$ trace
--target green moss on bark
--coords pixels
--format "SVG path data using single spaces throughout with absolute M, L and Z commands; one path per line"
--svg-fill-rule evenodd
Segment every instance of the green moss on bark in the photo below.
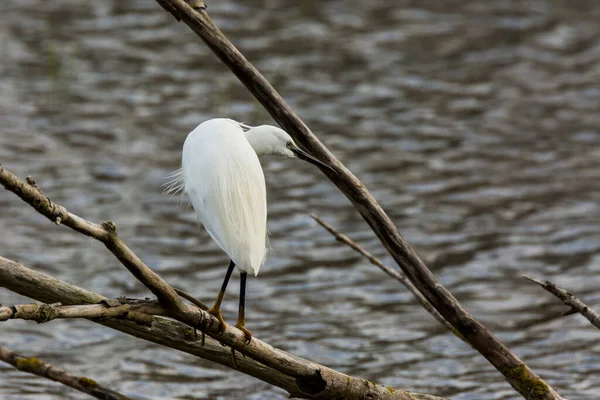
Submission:
M 20 370 L 29 372 L 33 372 L 41 370 L 45 366 L 44 362 L 37 358 L 33 357 L 19 357 L 16 361 L 16 367 Z
M 507 378 L 511 380 L 511 383 L 520 393 L 529 395 L 531 399 L 543 399 L 549 393 L 547 385 L 540 379 L 530 377 L 525 364 L 520 364 L 520 365 L 509 370 L 506 374 Z
M 99 385 L 94 380 L 84 377 L 82 377 L 78 379 L 78 383 L 82 386 L 88 389 L 93 389 L 97 387 Z

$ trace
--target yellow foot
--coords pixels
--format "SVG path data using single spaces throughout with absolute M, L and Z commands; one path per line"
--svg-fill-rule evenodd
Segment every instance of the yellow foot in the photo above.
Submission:
M 207 310 L 207 312 L 215 317 L 216 317 L 219 322 L 219 335 L 222 335 L 225 329 L 226 324 L 222 316 L 220 308 L 218 309 L 210 308 L 212 309 Z M 210 330 L 210 325 L 209 328 Z
M 239 322 L 234 326 L 243 332 L 245 336 L 245 343 L 248 344 L 250 343 L 252 338 L 252 334 L 251 331 L 250 331 L 243 326 L 245 325 Z

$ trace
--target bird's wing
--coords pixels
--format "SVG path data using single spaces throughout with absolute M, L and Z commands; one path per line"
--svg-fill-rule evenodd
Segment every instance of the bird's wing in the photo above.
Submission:
M 200 220 L 210 235 L 242 271 L 257 273 L 265 258 L 266 246 L 266 190 L 263 172 L 257 156 L 238 126 L 234 130 L 222 129 L 209 135 L 199 135 L 184 146 L 183 173 L 186 191 Z

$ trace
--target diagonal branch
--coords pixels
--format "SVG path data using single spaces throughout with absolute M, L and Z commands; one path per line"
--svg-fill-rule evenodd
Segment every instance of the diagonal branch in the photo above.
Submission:
M 181 297 L 187 300 L 191 303 L 195 305 L 199 308 L 206 311 L 210 308 L 206 305 L 206 304 L 194 297 L 188 293 L 180 289 L 174 287 L 175 292 Z
M 459 332 L 447 321 L 437 311 L 408 279 L 405 275 L 384 264 L 378 259 L 365 250 L 347 236 L 341 233 L 317 216 L 311 213 L 311 217 L 325 229 L 335 237 L 335 239 L 345 244 L 364 257 L 371 263 L 379 268 L 388 275 L 398 281 L 408 289 L 414 296 L 419 303 L 441 324 L 463 341 L 469 344 Z
M 232 44 L 212 21 L 204 9 L 195 10 L 182 0 L 156 0 L 162 7 L 191 28 L 215 54 L 238 78 L 263 106 L 280 126 L 292 136 L 294 140 L 316 157 L 333 167 L 336 172 L 325 169 L 321 171 L 344 193 L 371 228 L 408 278 L 445 319 L 453 325 L 477 351 L 487 359 L 524 398 L 532 400 L 554 400 L 561 399 L 560 395 L 505 346 L 482 324 L 470 314 L 446 288 L 437 281 L 432 273 L 400 234 L 397 229 L 378 203 L 365 187 L 317 138 L 261 74 Z
M 93 380 L 85 377 L 77 377 L 66 371 L 34 357 L 25 357 L 14 352 L 5 347 L 0 346 L 0 360 L 13 366 L 18 370 L 37 375 L 55 381 L 102 400 L 131 400 L 130 398 L 100 385 Z
M 182 301 L 173 288 L 139 259 L 123 242 L 117 235 L 115 223 L 108 221 L 100 224 L 93 223 L 67 211 L 65 207 L 55 204 L 44 194 L 31 176 L 27 177 L 26 183 L 0 165 L 0 183 L 8 190 L 14 193 L 40 213 L 58 225 L 62 224 L 78 232 L 96 239 L 104 244 L 134 276 L 154 294 L 162 304 L 175 314 L 181 313 L 184 306 Z
M 321 399 L 342 398 L 350 400 L 373 398 L 388 400 L 445 400 L 439 397 L 396 390 L 343 374 L 313 362 L 289 354 L 265 344 L 263 357 L 273 357 L 289 363 L 298 373 L 293 375 L 285 371 L 267 367 L 248 357 L 237 359 L 235 366 L 232 365 L 232 355 L 228 348 L 223 347 L 218 341 L 208 337 L 203 346 L 202 339 L 196 338 L 193 328 L 160 316 L 153 316 L 151 326 L 142 325 L 123 319 L 92 319 L 92 321 L 112 328 L 136 337 L 144 339 L 200 357 L 240 371 L 286 390 L 294 397 L 310 399 Z M 113 303 L 109 299 L 25 267 L 19 263 L 0 257 L 0 287 L 4 287 L 19 294 L 47 303 L 59 302 L 66 305 L 79 304 L 100 304 L 106 310 L 106 303 Z M 160 304 L 149 302 L 147 311 L 160 312 Z M 312 377 L 302 376 L 302 365 L 312 371 Z M 68 310 L 77 310 L 72 307 L 60 306 Z M 315 385 L 320 385 L 321 391 L 315 390 Z M 242 342 L 245 337 L 240 333 Z
M 561 300 L 566 305 L 570 307 L 574 311 L 579 313 L 589 320 L 594 326 L 600 329 L 600 315 L 587 305 L 572 294 L 558 286 L 554 283 L 550 281 L 541 281 L 531 277 L 523 275 L 524 278 L 537 284 Z M 568 310 L 566 313 L 571 314 Z

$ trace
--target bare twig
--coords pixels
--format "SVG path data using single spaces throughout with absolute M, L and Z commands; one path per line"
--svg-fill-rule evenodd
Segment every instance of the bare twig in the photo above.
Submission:
M 187 300 L 201 309 L 206 311 L 210 308 L 204 303 L 183 290 L 174 287 L 175 292 L 181 297 Z
M 258 351 L 262 351 L 261 358 L 273 358 L 273 364 L 284 363 L 289 367 L 278 369 L 267 367 L 250 357 L 238 358 L 236 364 L 238 370 L 284 389 L 296 398 L 319 399 L 342 398 L 351 400 L 355 399 L 374 398 L 386 400 L 444 400 L 438 397 L 399 391 L 343 374 L 308 360 L 297 357 L 262 343 Z M 108 318 L 92 319 L 92 321 L 118 330 L 128 334 L 201 357 L 232 368 L 231 351 L 209 336 L 203 346 L 190 327 L 160 316 L 154 316 L 151 326 L 140 325 L 124 319 Z M 19 294 L 47 303 L 61 303 L 65 305 L 106 303 L 112 301 L 99 295 L 27 268 L 16 262 L 0 257 L 0 287 L 5 287 Z M 305 369 L 312 371 L 312 375 L 308 376 L 303 375 Z M 161 307 L 156 303 L 150 303 L 150 307 Z M 160 309 L 145 309 L 151 313 Z M 240 333 L 240 340 L 245 340 L 244 335 Z M 253 337 L 251 344 L 255 341 Z
M 572 310 L 582 315 L 586 318 L 596 327 L 600 329 L 600 315 L 572 294 L 558 286 L 549 280 L 543 281 L 538 280 L 529 276 L 523 275 L 524 278 L 537 284 L 561 300 L 567 306 L 572 308 L 562 315 L 570 315 Z
M 68 386 L 94 397 L 103 400 L 131 400 L 130 398 L 100 385 L 93 380 L 85 377 L 77 377 L 72 375 L 66 371 L 34 357 L 25 357 L 14 352 L 0 345 L 0 360 L 5 362 L 16 368 L 17 370 L 33 374 L 61 383 L 66 386 Z
M 400 234 L 390 219 L 365 187 L 316 137 L 261 74 L 230 42 L 208 16 L 205 10 L 194 10 L 182 0 L 156 0 L 162 7 L 191 28 L 215 54 L 238 78 L 257 99 L 269 113 L 294 139 L 298 143 L 316 157 L 333 167 L 335 172 L 323 167 L 322 172 L 344 193 L 371 228 L 408 278 L 445 319 L 455 327 L 476 350 L 501 372 L 514 389 L 527 399 L 534 400 L 554 400 L 561 399 L 560 395 L 505 346 L 482 324 L 469 313 L 446 288 L 437 281 L 432 273 Z
M 447 321 L 440 314 L 427 300 L 410 281 L 405 275 L 384 264 L 378 259 L 365 250 L 347 236 L 341 233 L 317 216 L 311 213 L 311 217 L 325 229 L 335 237 L 335 239 L 345 244 L 364 257 L 371 263 L 379 268 L 388 275 L 398 281 L 408 289 L 414 296 L 419 303 L 441 324 L 454 334 L 460 339 L 469 344 L 459 332 Z

